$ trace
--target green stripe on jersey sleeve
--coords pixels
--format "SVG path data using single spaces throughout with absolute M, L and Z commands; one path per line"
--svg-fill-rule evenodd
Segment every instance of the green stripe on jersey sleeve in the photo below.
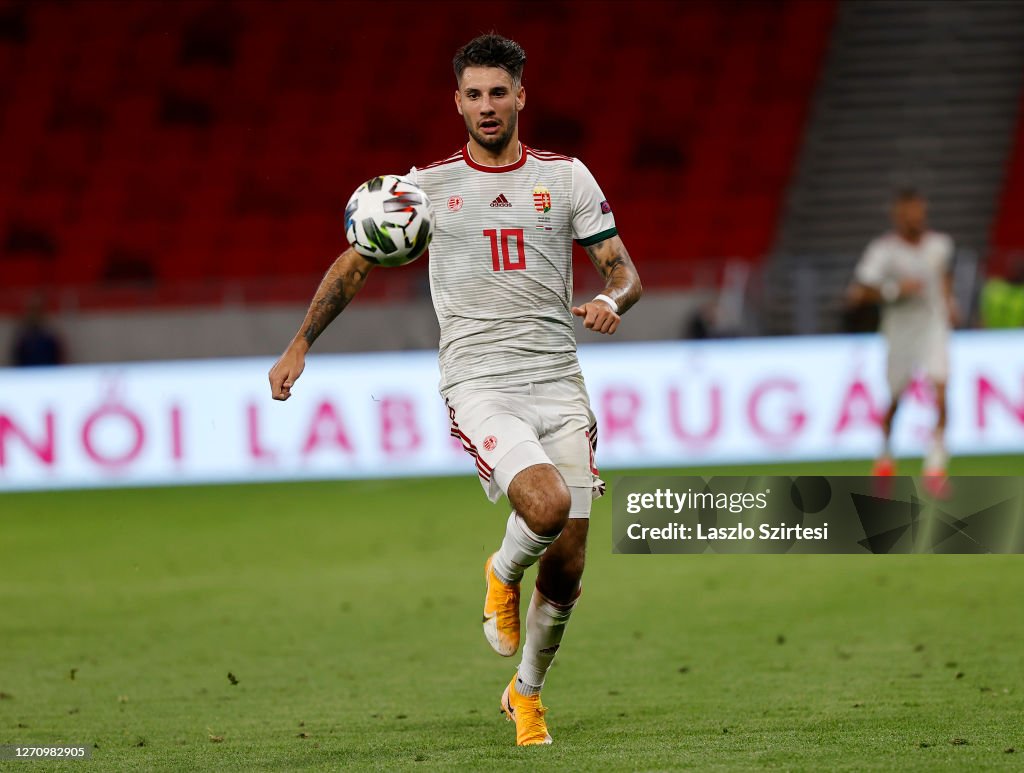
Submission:
M 613 227 L 583 239 L 576 240 L 579 245 L 583 247 L 587 247 L 608 239 L 617 234 L 617 227 Z

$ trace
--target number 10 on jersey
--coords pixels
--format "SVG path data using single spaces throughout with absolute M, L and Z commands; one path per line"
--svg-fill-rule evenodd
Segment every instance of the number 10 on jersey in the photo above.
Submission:
M 492 267 L 493 271 L 525 270 L 525 260 L 524 229 L 501 229 L 499 233 L 496 229 L 485 229 L 482 234 L 490 240 Z M 509 244 L 510 239 L 514 240 L 516 256 L 513 261 Z M 500 236 L 501 254 L 499 260 L 499 251 L 498 244 Z

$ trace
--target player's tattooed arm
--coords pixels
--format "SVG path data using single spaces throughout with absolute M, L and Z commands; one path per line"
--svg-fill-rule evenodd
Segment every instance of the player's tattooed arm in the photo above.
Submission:
M 638 301 L 643 292 L 638 274 L 620 237 L 616 235 L 610 238 L 586 247 L 587 252 L 606 282 L 605 288 L 594 300 L 571 309 L 573 314 L 583 318 L 584 327 L 599 333 L 612 334 L 616 331 L 623 313 Z
M 373 265 L 351 248 L 341 255 L 327 271 L 311 303 L 300 329 L 301 336 L 308 348 L 331 322 L 335 319 L 354 297 L 364 284 L 368 274 Z
M 349 249 L 336 259 L 323 278 L 310 305 L 299 331 L 268 374 L 273 398 L 279 400 L 287 400 L 290 396 L 290 390 L 304 369 L 305 355 L 314 341 L 351 301 L 365 282 L 368 274 L 373 265 L 353 250 Z
M 607 282 L 602 294 L 612 299 L 616 304 L 620 315 L 636 303 L 642 295 L 643 291 L 639 276 L 626 248 L 619 235 L 615 235 L 607 239 L 585 248 L 595 266 Z

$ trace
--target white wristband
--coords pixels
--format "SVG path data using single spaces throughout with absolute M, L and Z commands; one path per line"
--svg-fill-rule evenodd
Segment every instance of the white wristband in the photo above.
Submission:
M 614 313 L 618 313 L 618 306 L 616 302 L 605 294 L 599 294 L 594 297 L 595 301 L 599 300 L 604 302 L 610 306 Z

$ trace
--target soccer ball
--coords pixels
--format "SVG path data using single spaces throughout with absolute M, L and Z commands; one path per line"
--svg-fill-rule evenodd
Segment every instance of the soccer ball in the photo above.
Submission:
M 357 188 L 346 205 L 345 216 L 346 236 L 352 247 L 370 262 L 387 267 L 401 266 L 414 261 L 426 251 L 434 233 L 434 215 L 430 202 L 423 190 L 406 177 L 395 175 L 384 175 L 372 178 Z

